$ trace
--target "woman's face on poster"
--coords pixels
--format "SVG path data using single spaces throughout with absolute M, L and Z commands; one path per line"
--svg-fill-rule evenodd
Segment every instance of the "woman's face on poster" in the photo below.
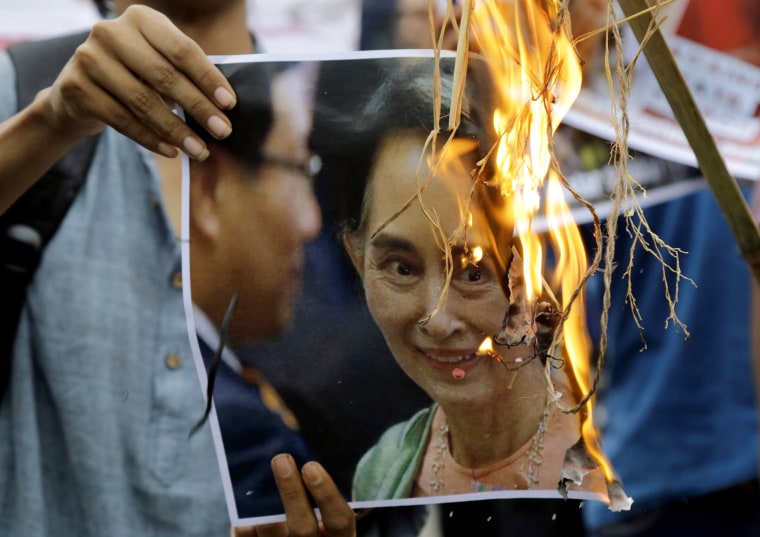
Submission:
M 369 308 L 398 363 L 412 379 L 439 403 L 473 404 L 480 408 L 505 390 L 505 369 L 493 358 L 478 350 L 486 337 L 498 333 L 509 303 L 500 283 L 503 278 L 487 249 L 486 228 L 469 223 L 468 212 L 478 210 L 477 206 L 468 204 L 473 183 L 470 173 L 476 163 L 471 151 L 439 168 L 421 195 L 422 206 L 417 198 L 402 213 L 398 212 L 418 191 L 417 176 L 421 184 L 429 175 L 428 163 L 422 157 L 425 138 L 417 135 L 397 134 L 385 140 L 375 159 L 361 230 L 354 235 L 349 248 L 362 278 Z M 457 235 L 451 244 L 451 280 L 446 286 L 447 258 L 442 244 L 452 235 Z M 485 253 L 478 261 L 474 251 L 481 244 Z

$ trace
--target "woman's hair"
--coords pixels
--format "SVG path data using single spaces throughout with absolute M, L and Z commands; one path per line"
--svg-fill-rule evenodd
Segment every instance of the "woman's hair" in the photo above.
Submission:
M 368 198 L 367 185 L 378 150 L 386 136 L 395 132 L 416 133 L 425 138 L 436 128 L 440 129 L 439 141 L 448 139 L 449 106 L 453 87 L 454 58 L 441 58 L 438 80 L 436 79 L 434 58 L 382 58 L 355 62 L 324 62 L 321 67 L 315 108 L 314 123 L 310 145 L 322 158 L 323 180 L 330 183 L 329 210 L 334 211 L 334 218 L 341 230 L 356 231 L 361 223 L 363 201 Z M 454 138 L 465 138 L 475 141 L 479 158 L 488 151 L 494 140 L 490 117 L 489 90 L 485 66 L 471 61 L 463 98 L 460 126 L 454 133 Z M 441 102 L 439 125 L 434 124 L 435 87 L 439 83 Z

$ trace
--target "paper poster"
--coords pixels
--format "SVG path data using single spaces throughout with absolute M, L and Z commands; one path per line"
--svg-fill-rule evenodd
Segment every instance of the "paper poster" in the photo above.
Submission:
M 568 451 L 580 438 L 578 414 L 564 413 L 554 403 L 572 405 L 573 391 L 562 357 L 548 354 L 545 341 L 531 333 L 506 335 L 518 318 L 518 254 L 510 250 L 511 234 L 490 211 L 500 202 L 491 186 L 472 182 L 478 157 L 492 137 L 487 83 L 475 60 L 471 61 L 465 92 L 465 119 L 452 143 L 428 140 L 434 121 L 434 105 L 450 98 L 455 57 L 444 54 L 437 69 L 432 51 L 389 51 L 335 56 L 252 56 L 215 58 L 240 98 L 230 117 L 234 134 L 220 145 L 208 140 L 212 156 L 204 163 L 183 162 L 183 268 L 188 328 L 203 391 L 214 375 L 213 407 L 209 418 L 234 526 L 282 520 L 282 508 L 271 481 L 270 459 L 279 452 L 291 452 L 300 464 L 313 458 L 324 464 L 354 508 L 423 504 L 503 498 L 565 501 L 558 488 Z M 606 501 L 605 480 L 598 469 L 574 467 L 583 478 L 581 485 L 565 484 L 570 501 Z M 494 336 L 495 350 L 486 352 L 478 347 L 485 335 Z M 555 389 L 549 402 L 545 372 L 549 370 Z

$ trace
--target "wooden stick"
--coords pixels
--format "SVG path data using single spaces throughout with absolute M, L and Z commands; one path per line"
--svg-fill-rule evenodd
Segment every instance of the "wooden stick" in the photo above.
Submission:
M 719 205 L 723 214 L 727 221 L 756 281 L 760 284 L 760 230 L 735 180 L 730 174 L 700 111 L 670 50 L 660 30 L 656 29 L 650 36 L 643 49 L 649 64 L 661 88 L 697 159 L 699 166 Z M 649 30 L 654 17 L 648 12 L 644 12 L 650 7 L 645 0 L 618 0 L 623 11 L 628 18 L 633 17 L 629 24 L 640 43 Z
M 466 75 L 469 51 L 469 31 L 471 14 L 474 6 L 472 0 L 464 0 L 461 21 L 459 25 L 459 30 L 455 63 L 453 77 L 453 85 L 450 105 L 449 128 L 451 130 L 458 128 L 460 120 L 462 101 L 462 96 L 464 88 L 464 80 Z

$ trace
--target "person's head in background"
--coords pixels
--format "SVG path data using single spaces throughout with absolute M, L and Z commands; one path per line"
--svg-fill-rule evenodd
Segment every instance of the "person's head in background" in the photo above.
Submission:
M 429 0 L 362 0 L 362 11 L 360 48 L 364 50 L 379 49 L 426 49 L 433 48 L 434 42 L 430 27 L 429 8 Z M 432 5 L 436 40 L 444 21 L 446 0 L 436 0 Z M 443 49 L 455 49 L 457 36 L 449 24 L 442 46 Z M 457 0 L 453 0 L 453 12 L 455 17 L 459 17 L 461 10 Z
M 248 28 L 247 7 L 247 0 L 94 0 L 95 6 L 104 18 L 117 17 L 123 14 L 132 5 L 145 5 L 163 14 L 184 33 L 202 45 L 206 54 L 215 55 L 230 54 L 231 50 L 240 53 L 251 53 L 254 49 L 254 37 Z M 126 35 L 122 38 L 129 43 L 130 36 Z M 154 41 L 158 36 L 145 36 Z
M 93 0 L 96 7 L 100 13 L 104 17 L 115 14 L 120 14 L 129 6 L 135 4 L 140 4 L 149 6 L 168 15 L 178 9 L 196 9 L 211 13 L 215 13 L 228 6 L 240 4 L 245 4 L 245 0 L 133 0 Z
M 303 64 L 274 72 L 272 65 L 253 63 L 222 67 L 240 97 L 237 107 L 230 112 L 230 119 L 236 127 L 230 137 L 221 142 L 209 138 L 210 155 L 206 162 L 191 164 L 190 193 L 191 287 L 193 300 L 219 328 L 232 296 L 239 292 L 239 300 L 230 324 L 229 337 L 232 343 L 260 342 L 280 335 L 290 327 L 302 277 L 304 245 L 317 236 L 321 225 L 320 210 L 313 192 L 312 179 L 319 161 L 308 150 L 307 141 L 311 124 L 312 82 Z

